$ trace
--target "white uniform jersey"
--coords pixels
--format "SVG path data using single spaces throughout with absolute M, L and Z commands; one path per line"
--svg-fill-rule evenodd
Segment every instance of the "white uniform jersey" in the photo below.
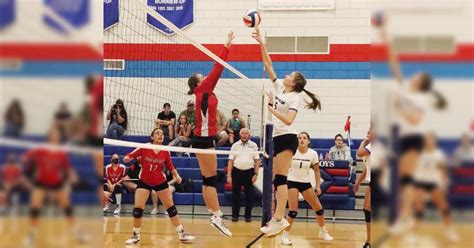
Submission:
M 443 152 L 439 148 L 429 152 L 424 150 L 421 155 L 420 159 L 415 171 L 414 176 L 415 181 L 427 183 L 434 183 L 441 187 L 442 174 L 441 170 L 442 170 L 441 166 L 446 163 L 446 158 Z
M 381 169 L 382 165 L 386 159 L 386 154 L 385 149 L 381 142 L 375 141 L 371 143 L 370 152 L 370 162 L 371 170 L 374 171 Z
M 310 171 L 313 165 L 320 166 L 316 164 L 320 163 L 319 162 L 318 155 L 316 151 L 312 149 L 308 149 L 307 153 L 302 154 L 298 149 L 293 157 L 290 169 L 289 168 L 288 179 L 289 181 L 305 183 L 310 183 Z
M 287 93 L 283 93 L 284 91 L 284 87 L 283 83 L 280 79 L 276 79 L 274 83 L 276 94 L 274 100 L 274 109 L 278 112 L 282 114 L 287 115 L 290 110 L 298 111 L 299 109 L 302 98 L 301 94 L 296 92 Z M 277 118 L 274 114 L 272 117 L 272 122 L 274 126 L 273 133 L 273 137 L 282 135 L 287 134 L 297 134 L 297 132 L 294 128 L 292 123 L 291 125 L 287 125 Z
M 365 180 L 369 181 L 370 183 L 371 179 L 371 154 L 372 152 L 371 147 L 371 143 L 369 143 L 369 144 L 365 146 L 365 148 L 369 153 L 369 155 L 365 157 L 364 157 L 366 172 L 366 176 Z
M 402 137 L 410 135 L 422 135 L 426 129 L 426 122 L 424 117 L 429 109 L 430 103 L 430 98 L 428 94 L 419 92 L 414 92 L 409 89 L 409 83 L 405 83 L 400 87 L 398 88 L 396 94 L 399 99 L 399 108 L 405 112 L 412 113 L 418 113 L 422 116 L 420 122 L 416 124 L 411 123 L 407 121 L 404 117 L 400 116 L 397 117 L 398 123 L 400 130 L 400 136 Z

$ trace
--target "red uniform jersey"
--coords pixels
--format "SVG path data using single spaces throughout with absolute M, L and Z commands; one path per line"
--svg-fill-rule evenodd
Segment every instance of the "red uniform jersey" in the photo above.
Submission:
M 119 164 L 115 169 L 112 164 L 108 164 L 105 169 L 106 177 L 107 180 L 111 181 L 112 184 L 114 184 L 120 181 L 126 174 L 126 169 L 125 165 L 121 164 Z
M 221 75 L 223 70 L 223 66 L 216 62 L 208 76 L 194 89 L 194 93 L 196 96 L 196 109 L 195 113 L 196 127 L 193 133 L 197 136 L 204 137 L 211 137 L 217 135 L 217 110 L 218 100 L 216 96 L 213 91 Z M 228 48 L 224 47 L 219 53 L 219 57 L 224 60 L 226 60 L 228 53 Z
M 55 186 L 64 182 L 66 175 L 71 169 L 70 163 L 66 153 L 62 151 L 58 150 L 52 150 L 41 148 L 30 150 L 26 155 L 26 159 L 29 166 L 31 166 L 27 169 L 34 172 L 34 180 L 39 183 L 44 185 L 51 186 Z
M 14 182 L 19 179 L 22 174 L 21 167 L 16 164 L 7 164 L 2 167 L 0 179 L 3 182 Z
M 140 171 L 139 178 L 141 181 L 150 186 L 156 186 L 166 182 L 166 177 L 163 171 L 163 167 L 167 166 L 166 167 L 169 171 L 173 171 L 175 169 L 172 163 L 170 153 L 167 151 L 161 151 L 157 152 L 153 150 L 137 148 L 132 152 L 127 155 L 131 158 L 134 158 L 139 160 L 142 167 Z

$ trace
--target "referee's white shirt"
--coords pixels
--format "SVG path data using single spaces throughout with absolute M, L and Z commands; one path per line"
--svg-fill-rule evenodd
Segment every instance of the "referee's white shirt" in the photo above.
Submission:
M 233 167 L 234 167 L 240 170 L 247 170 L 253 168 L 254 168 L 255 163 L 254 159 L 259 159 L 259 155 L 257 154 L 229 154 L 229 159 L 234 161 Z M 256 143 L 250 140 L 245 143 L 244 143 L 240 140 L 235 143 L 231 146 L 231 151 L 237 151 L 235 152 L 244 151 L 248 152 L 251 151 L 258 151 L 258 147 Z

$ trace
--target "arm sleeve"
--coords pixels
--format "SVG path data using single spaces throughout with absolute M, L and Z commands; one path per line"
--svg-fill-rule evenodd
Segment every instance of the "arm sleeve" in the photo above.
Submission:
M 274 88 L 277 93 L 283 90 L 284 86 L 282 81 L 279 79 L 277 78 L 273 81 L 272 82 L 274 86 Z
M 173 164 L 171 159 L 170 152 L 166 152 L 166 158 L 165 165 L 166 167 L 170 172 L 174 170 L 175 168 Z
M 205 92 L 212 92 L 214 89 L 221 75 L 224 68 L 220 63 L 216 62 L 215 61 L 214 65 L 209 74 L 196 89 Z M 228 53 L 229 49 L 225 47 L 223 47 L 220 52 L 219 55 L 220 58 L 225 61 L 227 58 Z
M 67 171 L 71 170 L 72 167 L 71 166 L 70 161 L 66 153 L 65 153 L 61 155 L 62 157 L 62 164 L 65 171 Z
M 142 150 L 143 149 L 138 148 L 136 149 L 125 156 L 129 156 L 128 157 L 136 159 L 136 158 L 141 156 Z
M 229 154 L 229 160 L 234 160 L 235 159 L 235 155 L 233 154 Z M 235 143 L 233 146 L 232 144 L 231 151 L 235 151 L 236 150 L 235 147 Z
M 317 151 L 314 151 L 313 163 L 311 164 L 315 164 L 319 163 L 319 159 Z
M 105 168 L 105 177 L 108 181 L 109 178 L 108 169 L 110 165 L 107 165 Z
M 371 144 L 370 143 L 366 146 L 365 145 L 365 149 L 369 152 L 367 153 L 371 154 Z
M 258 147 L 255 143 L 253 144 L 254 150 L 254 151 L 258 151 Z M 260 159 L 259 154 L 255 154 L 254 157 L 254 159 Z

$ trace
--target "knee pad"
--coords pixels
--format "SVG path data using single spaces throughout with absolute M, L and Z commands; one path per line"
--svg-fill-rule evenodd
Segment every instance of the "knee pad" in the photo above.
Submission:
M 449 208 L 446 208 L 446 209 L 442 211 L 442 216 L 445 217 L 449 216 L 450 215 L 450 211 Z
M 40 209 L 36 208 L 32 208 L 31 210 L 30 208 L 30 217 L 33 218 L 38 218 L 40 215 Z
M 297 211 L 289 211 L 288 216 L 288 217 L 293 218 L 293 219 L 297 217 Z
M 174 205 L 170 207 L 166 210 L 170 218 L 175 216 L 179 213 L 178 212 L 175 206 Z
M 212 187 L 217 188 L 217 176 L 213 176 L 211 177 L 204 177 L 203 181 L 203 185 L 205 186 L 209 186 Z
M 71 206 L 67 206 L 69 207 L 64 208 L 64 213 L 66 217 L 71 217 L 73 214 L 73 208 Z
M 143 214 L 143 211 L 145 210 L 138 208 L 134 208 L 132 212 L 133 212 L 133 217 L 136 218 L 142 218 Z
M 109 191 L 109 188 L 107 184 L 104 184 L 103 187 L 104 192 L 105 191 Z
M 370 223 L 371 221 L 371 211 L 364 209 L 363 212 L 364 210 L 364 214 L 366 223 Z
M 423 219 L 424 215 L 424 211 L 416 211 L 415 213 L 415 217 L 418 221 L 419 220 Z
M 287 176 L 285 176 L 277 174 L 274 179 L 273 182 L 274 188 L 275 186 L 275 191 L 277 190 L 278 186 L 282 185 L 286 185 L 287 183 Z
M 119 194 L 121 194 L 123 191 L 123 186 L 121 185 L 116 185 L 114 188 L 114 193 Z
M 401 177 L 400 182 L 400 186 L 403 186 L 401 187 L 406 186 L 412 184 L 413 184 L 413 177 L 409 175 L 405 175 Z
M 324 215 L 324 209 L 321 209 L 321 210 L 314 212 L 317 214 L 315 215 L 322 216 Z

